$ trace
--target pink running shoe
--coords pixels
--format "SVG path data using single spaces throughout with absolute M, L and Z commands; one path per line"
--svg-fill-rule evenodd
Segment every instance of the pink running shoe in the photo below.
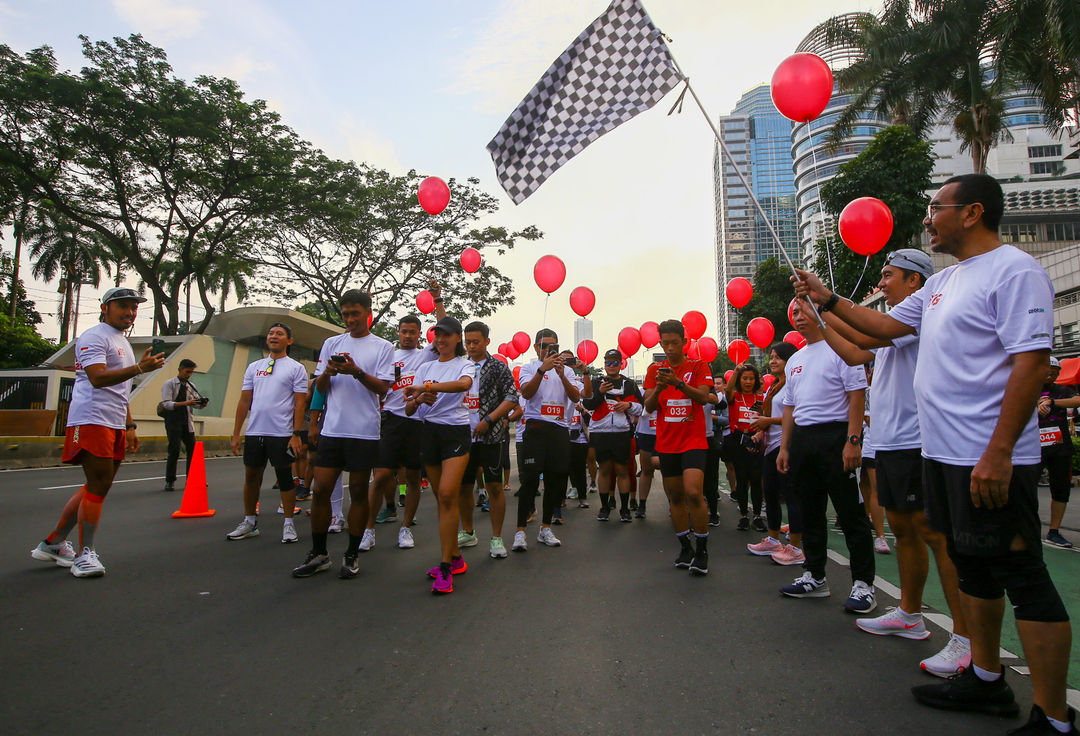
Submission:
M 448 594 L 453 592 L 453 573 L 444 575 L 439 567 L 435 567 L 435 574 L 431 589 L 434 594 Z
M 772 556 L 773 554 L 782 550 L 784 546 L 780 541 L 769 536 L 765 536 L 759 543 L 746 545 L 749 552 L 754 555 L 761 556 Z
M 805 557 L 802 551 L 798 548 L 791 545 L 784 545 L 779 551 L 775 552 L 771 555 L 773 562 L 779 565 L 787 566 L 802 565 L 805 561 Z
M 464 574 L 468 570 L 468 566 L 462 556 L 451 559 L 451 574 L 456 575 Z M 436 579 L 441 566 L 437 565 L 426 572 L 430 579 Z

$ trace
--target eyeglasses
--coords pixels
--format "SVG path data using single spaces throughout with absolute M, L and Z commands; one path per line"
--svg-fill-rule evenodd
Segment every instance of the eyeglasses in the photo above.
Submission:
M 267 376 L 268 375 L 272 374 L 276 359 L 270 358 L 265 372 Z
M 929 203 L 927 207 L 927 219 L 933 219 L 936 214 L 941 208 L 950 207 L 964 207 L 969 206 L 974 203 L 956 204 Z

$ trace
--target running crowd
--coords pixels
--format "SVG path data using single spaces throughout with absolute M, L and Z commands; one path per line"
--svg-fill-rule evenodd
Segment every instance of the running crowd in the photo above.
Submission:
M 640 385 L 620 372 L 620 351 L 607 351 L 602 374 L 594 379 L 548 328 L 535 333 L 535 357 L 517 376 L 490 355 L 488 325 L 447 317 L 435 282 L 437 321 L 431 346 L 420 347 L 420 319 L 407 315 L 398 325 L 398 347 L 370 332 L 371 297 L 362 291 L 346 291 L 339 306 L 347 331 L 324 342 L 313 377 L 289 354 L 290 326 L 276 323 L 265 338 L 269 356 L 248 365 L 237 410 L 232 450 L 245 458 L 244 517 L 228 540 L 259 536 L 257 509 L 264 468 L 273 466 L 281 496 L 282 543 L 296 543 L 297 488 L 310 496 L 311 549 L 291 574 L 301 579 L 332 568 L 328 534 L 348 530 L 339 578 L 356 577 L 361 553 L 375 545 L 374 524 L 396 519 L 399 481 L 405 484 L 398 548 L 414 547 L 411 528 L 424 482 L 437 500 L 441 559 L 428 572 L 433 593 L 448 594 L 469 567 L 461 550 L 479 544 L 473 520 L 476 484 L 491 522 L 490 557 L 508 557 L 503 537 L 510 463 L 510 424 L 515 421 L 519 490 L 511 552 L 528 551 L 526 532 L 540 498 L 539 545 L 561 546 L 554 532 L 569 497 L 587 509 L 590 485 L 599 489 L 598 522 L 607 522 L 617 503 L 620 522 L 645 517 L 652 476 L 659 469 L 679 550 L 673 565 L 699 577 L 708 574 L 709 525 L 716 527 L 720 463 L 740 512 L 738 528 L 766 533 L 748 552 L 804 571 L 778 592 L 793 599 L 831 596 L 826 570 L 829 503 L 848 548 L 852 586 L 843 607 L 856 615 L 875 611 L 875 552 L 887 553 L 882 514 L 894 535 L 902 589 L 899 606 L 855 622 L 866 633 L 920 640 L 931 636 L 922 616 L 922 598 L 932 554 L 954 625 L 946 647 L 919 665 L 946 682 L 913 687 L 915 699 L 926 706 L 1014 717 L 1020 712 L 998 656 L 1005 596 L 1013 606 L 1035 693 L 1030 719 L 1016 734 L 1078 733 L 1065 699 L 1071 632 L 1068 615 L 1042 559 L 1042 542 L 1071 547 L 1059 531 L 1072 480 L 1069 411 L 1080 399 L 1055 384 L 1057 363 L 1051 356 L 1053 287 L 1035 259 L 998 239 L 1004 201 L 999 184 L 985 175 L 952 178 L 932 197 L 924 223 L 932 251 L 954 255 L 959 262 L 935 274 L 929 255 L 915 248 L 889 254 L 878 285 L 890 310 L 881 313 L 834 294 L 813 274 L 796 270 L 791 315 L 805 347 L 779 342 L 768 351 L 768 375 L 749 363 L 736 366 L 729 381 L 715 381 L 708 364 L 688 357 L 682 322 L 660 322 L 660 348 Z M 125 337 L 142 299 L 131 289 L 113 288 L 102 297 L 102 321 L 77 339 L 78 369 L 62 460 L 83 466 L 87 483 L 66 503 L 55 529 L 31 552 L 34 558 L 70 567 L 76 578 L 104 575 L 93 541 L 103 501 L 125 452 L 139 448 L 127 401 L 134 375 L 161 368 L 164 357 L 147 350 L 137 362 Z M 1042 536 L 1036 487 L 1044 467 L 1052 485 L 1051 530 Z M 294 463 L 311 454 L 309 491 Z M 79 552 L 66 540 L 77 524 Z M 351 502 L 343 514 L 344 484 Z

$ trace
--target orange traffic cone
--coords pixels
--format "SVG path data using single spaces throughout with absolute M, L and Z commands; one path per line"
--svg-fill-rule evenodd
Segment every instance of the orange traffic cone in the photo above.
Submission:
M 195 446 L 189 470 L 186 479 L 184 493 L 180 509 L 172 514 L 172 518 L 211 517 L 217 512 L 208 508 L 208 501 L 203 442 L 197 441 Z

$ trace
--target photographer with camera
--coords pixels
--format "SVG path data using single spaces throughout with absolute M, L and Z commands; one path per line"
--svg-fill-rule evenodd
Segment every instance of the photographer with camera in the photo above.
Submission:
M 190 379 L 197 366 L 195 362 L 187 358 L 180 360 L 177 376 L 166 381 L 162 387 L 162 399 L 157 412 L 163 417 L 168 443 L 168 454 L 166 464 L 164 492 L 175 491 L 176 472 L 181 446 L 183 445 L 187 462 L 185 474 L 189 471 L 195 441 L 192 407 L 205 408 L 208 402 L 199 392 Z
M 632 455 L 632 433 L 637 417 L 642 414 L 641 394 L 636 383 L 620 373 L 622 354 L 613 348 L 605 353 L 604 364 L 605 376 L 593 396 L 583 401 L 583 406 L 592 412 L 589 441 L 595 453 L 599 469 L 598 485 L 600 489 L 601 507 L 597 517 L 597 521 L 607 521 L 614 503 L 608 491 L 611 475 L 615 474 L 620 502 L 620 522 L 631 522 L 629 465 Z

